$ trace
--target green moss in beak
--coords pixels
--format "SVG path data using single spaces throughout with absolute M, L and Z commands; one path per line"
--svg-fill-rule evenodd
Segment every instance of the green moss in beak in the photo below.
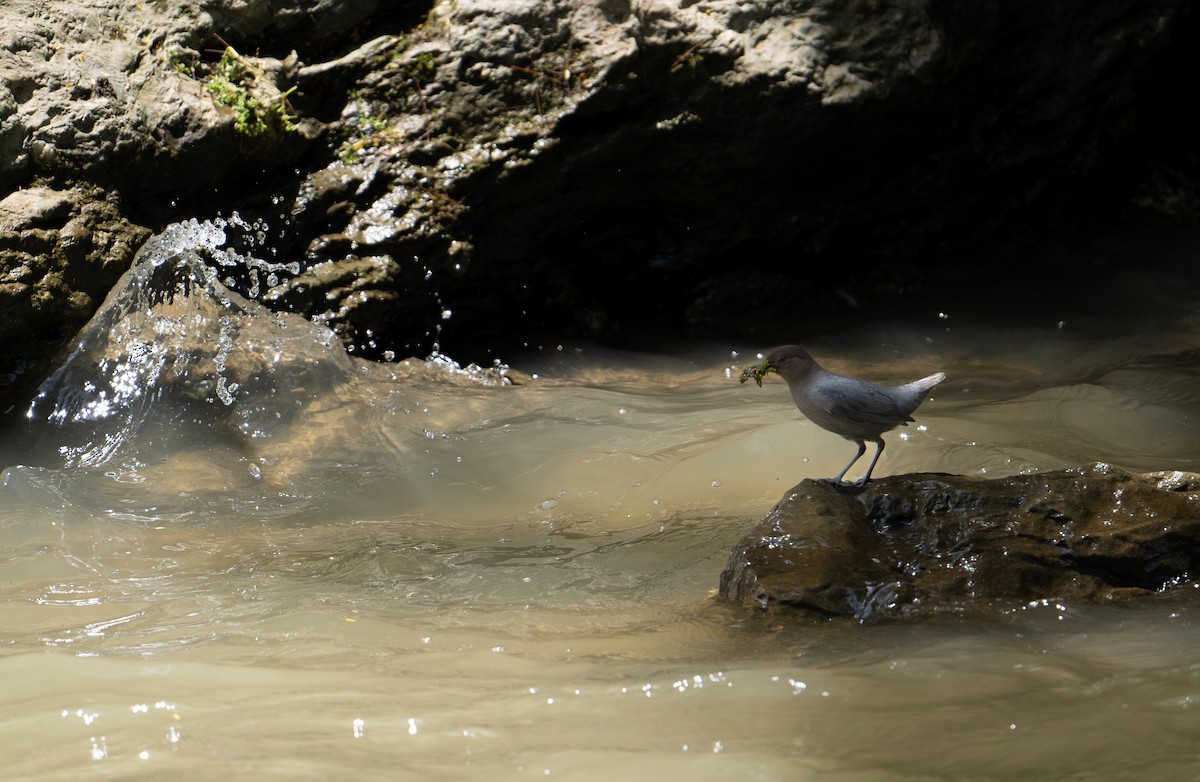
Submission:
M 743 383 L 752 378 L 756 381 L 757 385 L 761 388 L 763 378 L 768 372 L 776 371 L 776 367 L 770 363 L 767 359 L 763 359 L 760 365 L 746 368 L 740 376 L 739 383 Z

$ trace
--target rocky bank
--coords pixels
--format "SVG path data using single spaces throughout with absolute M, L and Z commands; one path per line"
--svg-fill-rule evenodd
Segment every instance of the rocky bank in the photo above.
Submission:
M 176 219 L 239 211 L 261 227 L 245 241 L 273 261 L 296 262 L 298 271 L 247 295 L 332 326 L 355 354 L 379 359 L 429 350 L 435 340 L 453 335 L 465 352 L 501 351 L 541 331 L 615 340 L 644 328 L 748 330 L 787 314 L 766 291 L 820 313 L 918 287 L 937 252 L 1042 226 L 1096 191 L 1190 220 L 1200 211 L 1188 155 L 1197 111 L 1192 93 L 1162 86 L 1196 63 L 1197 23 L 1186 0 L 1079 0 L 1050 4 L 908 0 L 884 4 L 854 1 L 480 0 L 380 3 L 363 0 L 221 0 L 126 3 L 115 0 L 11 0 L 0 7 L 0 305 L 5 313 L 0 361 L 5 408 L 95 309 L 149 233 Z M 849 262 L 854 276 L 830 276 Z

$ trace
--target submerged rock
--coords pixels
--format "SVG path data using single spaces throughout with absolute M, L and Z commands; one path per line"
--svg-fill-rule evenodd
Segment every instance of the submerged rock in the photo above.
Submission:
M 738 543 L 721 578 L 719 598 L 753 608 L 788 609 L 823 617 L 866 617 L 873 614 L 905 615 L 920 611 L 963 610 L 974 606 L 1003 607 L 1050 599 L 1095 603 L 1151 593 L 1190 578 L 1200 561 L 1200 475 L 1180 472 L 1133 474 L 1102 464 L 1062 471 L 989 479 L 940 474 L 910 474 L 879 479 L 860 492 L 809 479 L 794 487 L 751 533 Z

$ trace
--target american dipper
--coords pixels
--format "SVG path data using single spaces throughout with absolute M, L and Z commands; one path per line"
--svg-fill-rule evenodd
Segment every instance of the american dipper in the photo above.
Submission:
M 759 366 L 747 368 L 742 374 L 740 383 L 752 378 L 761 386 L 763 376 L 772 371 L 777 372 L 787 383 L 796 406 L 813 423 L 858 444 L 858 452 L 832 482 L 842 484 L 843 476 L 865 452 L 867 439 L 877 445 L 877 451 L 865 475 L 853 485 L 861 487 L 868 482 L 884 448 L 881 434 L 914 420 L 911 416 L 932 388 L 946 378 L 943 372 L 939 372 L 898 387 L 882 387 L 859 379 L 830 372 L 818 365 L 805 349 L 799 346 L 790 345 L 773 349 Z

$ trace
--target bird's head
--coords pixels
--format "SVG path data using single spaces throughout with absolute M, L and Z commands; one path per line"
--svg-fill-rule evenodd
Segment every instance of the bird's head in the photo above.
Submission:
M 744 383 L 752 377 L 761 388 L 763 378 L 770 372 L 775 372 L 789 382 L 799 379 L 807 375 L 816 365 L 812 358 L 804 348 L 794 345 L 789 345 L 773 349 L 762 361 L 761 364 L 747 368 L 742 374 L 740 382 Z

